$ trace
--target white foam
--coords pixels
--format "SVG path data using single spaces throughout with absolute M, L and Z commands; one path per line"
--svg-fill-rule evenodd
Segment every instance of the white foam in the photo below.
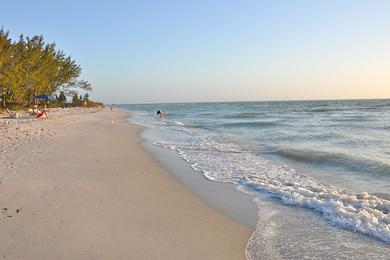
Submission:
M 284 165 L 276 163 L 266 158 L 242 150 L 239 145 L 231 143 L 221 143 L 208 138 L 197 138 L 191 143 L 157 142 L 155 145 L 177 151 L 180 157 L 189 162 L 194 170 L 201 171 L 209 180 L 240 184 L 262 193 L 267 193 L 289 205 L 295 205 L 312 209 L 320 213 L 329 221 L 339 226 L 374 237 L 390 244 L 390 201 L 367 193 L 356 193 L 329 185 L 322 184 L 312 178 L 296 173 L 294 169 Z

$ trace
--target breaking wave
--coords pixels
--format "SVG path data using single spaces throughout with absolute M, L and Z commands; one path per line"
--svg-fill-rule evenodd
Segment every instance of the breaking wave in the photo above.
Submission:
M 298 173 L 293 169 L 285 165 L 274 162 L 264 157 L 242 150 L 239 145 L 231 143 L 221 143 L 208 138 L 200 138 L 191 143 L 155 142 L 156 146 L 175 150 L 179 156 L 188 162 L 194 170 L 202 172 L 204 176 L 210 180 L 244 185 L 254 191 L 268 194 L 286 204 L 309 208 L 319 213 L 330 222 L 338 226 L 374 237 L 390 244 L 390 201 L 367 193 L 368 192 L 357 193 L 330 185 L 322 184 L 312 178 Z

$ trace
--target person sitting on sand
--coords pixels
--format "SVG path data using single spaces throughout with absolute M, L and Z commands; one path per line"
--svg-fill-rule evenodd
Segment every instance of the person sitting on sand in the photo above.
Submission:
M 38 109 L 37 105 L 34 105 L 33 108 L 28 110 L 28 112 L 29 112 L 31 116 L 36 116 L 40 111 Z
M 48 116 L 46 111 L 44 110 L 40 111 L 36 116 L 38 118 L 43 118 L 41 119 L 46 118 L 48 117 Z

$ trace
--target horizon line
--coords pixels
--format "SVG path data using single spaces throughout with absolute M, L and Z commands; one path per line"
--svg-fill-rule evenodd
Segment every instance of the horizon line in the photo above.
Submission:
M 302 101 L 307 102 L 330 101 L 355 101 L 372 100 L 370 101 L 379 100 L 389 100 L 390 102 L 390 97 L 385 97 L 387 98 L 340 98 L 318 99 L 294 99 L 288 100 L 290 99 L 282 100 L 284 99 L 266 100 L 238 100 L 234 101 L 230 100 L 226 101 L 195 101 L 173 102 L 151 102 L 129 103 L 108 103 L 104 102 L 105 105 L 109 105 L 113 104 L 118 105 L 141 105 L 174 104 L 180 104 L 209 103 L 228 103 L 259 102 L 298 102 Z

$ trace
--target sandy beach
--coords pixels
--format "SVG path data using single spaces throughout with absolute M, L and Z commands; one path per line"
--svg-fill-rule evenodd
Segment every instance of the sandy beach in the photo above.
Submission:
M 47 120 L 33 120 L 29 119 L 9 120 L 0 119 L 0 130 L 2 134 L 0 141 L 0 258 L 7 259 L 244 259 L 245 246 L 252 232 L 251 228 L 238 224 L 211 208 L 195 196 L 182 184 L 157 164 L 153 158 L 143 150 L 138 136 L 139 128 L 126 122 L 128 114 L 120 112 L 111 113 L 107 110 L 81 109 L 67 109 L 52 112 Z

